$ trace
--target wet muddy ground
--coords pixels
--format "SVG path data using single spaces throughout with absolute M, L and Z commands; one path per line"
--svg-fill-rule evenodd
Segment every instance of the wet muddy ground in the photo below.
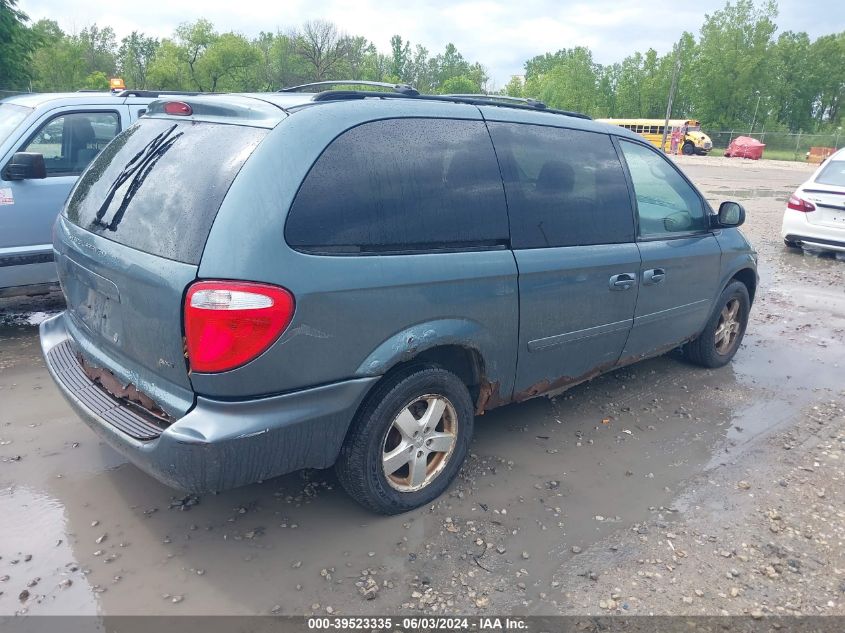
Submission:
M 307 471 L 216 495 L 183 498 L 139 471 L 103 444 L 79 421 L 54 388 L 41 359 L 35 323 L 60 305 L 56 297 L 0 302 L 0 613 L 206 614 L 305 613 L 368 614 L 436 612 L 441 613 L 845 613 L 845 524 L 843 480 L 845 463 L 845 352 L 845 259 L 785 250 L 778 233 L 784 200 L 811 172 L 807 166 L 683 157 L 678 161 L 714 204 L 724 199 L 740 200 L 749 212 L 745 231 L 760 252 L 761 285 L 744 344 L 731 367 L 710 371 L 692 367 L 674 353 L 605 375 L 551 400 L 544 398 L 502 408 L 478 418 L 471 456 L 451 490 L 434 505 L 397 517 L 377 517 L 356 506 L 338 487 L 331 471 Z

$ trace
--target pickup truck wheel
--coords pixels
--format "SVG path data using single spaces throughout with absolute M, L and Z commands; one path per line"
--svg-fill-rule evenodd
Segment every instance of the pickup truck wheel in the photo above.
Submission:
M 336 464 L 336 472 L 343 487 L 355 500 L 369 509 L 382 514 L 398 514 L 431 502 L 444 492 L 456 476 L 465 458 L 472 435 L 474 412 L 468 389 L 456 375 L 442 368 L 430 366 L 417 366 L 407 368 L 388 378 L 371 394 L 353 422 Z
M 733 281 L 725 288 L 716 304 L 716 309 L 700 335 L 684 347 L 685 356 L 693 363 L 709 368 L 721 367 L 730 362 L 738 349 L 746 330 L 750 309 L 750 301 L 747 288 L 742 282 Z

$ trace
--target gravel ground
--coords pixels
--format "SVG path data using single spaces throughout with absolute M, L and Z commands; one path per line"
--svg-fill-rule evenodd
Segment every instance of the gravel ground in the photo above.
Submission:
M 470 458 L 450 491 L 434 504 L 398 517 L 378 517 L 364 511 L 339 490 L 331 471 L 306 471 L 218 495 L 182 496 L 150 479 L 101 443 L 74 415 L 54 388 L 42 361 L 34 323 L 59 307 L 56 296 L 0 304 L 0 614 L 202 614 L 616 614 L 845 614 L 843 478 L 845 300 L 842 258 L 785 250 L 778 233 L 785 198 L 812 172 L 808 165 L 711 157 L 680 157 L 677 161 L 715 205 L 723 199 L 739 199 L 749 211 L 745 231 L 760 252 L 761 284 L 744 344 L 731 366 L 711 371 L 690 366 L 674 353 L 608 374 L 559 396 L 506 407 L 478 418 Z
M 746 231 L 760 253 L 762 285 L 749 328 L 752 344 L 790 348 L 797 344 L 812 355 L 831 349 L 832 368 L 838 378 L 831 383 L 809 381 L 809 404 L 797 415 L 773 420 L 757 442 L 728 441 L 714 466 L 691 478 L 671 505 L 650 508 L 652 516 L 593 545 L 579 560 L 580 574 L 567 567 L 554 577 L 564 595 L 559 605 L 563 613 L 622 613 L 660 615 L 812 615 L 845 614 L 845 490 L 845 381 L 841 380 L 845 334 L 845 264 L 842 257 L 785 251 L 777 233 L 782 209 L 778 204 L 813 169 L 804 164 L 708 157 L 705 162 L 695 156 L 677 159 L 716 205 L 723 196 L 720 190 L 731 189 L 750 211 Z M 792 353 L 769 360 L 768 364 L 791 362 Z M 750 173 L 720 174 L 722 165 Z M 781 185 L 775 178 L 797 171 Z M 823 368 L 817 364 L 809 369 L 822 374 Z M 745 429 L 735 424 L 738 439 Z

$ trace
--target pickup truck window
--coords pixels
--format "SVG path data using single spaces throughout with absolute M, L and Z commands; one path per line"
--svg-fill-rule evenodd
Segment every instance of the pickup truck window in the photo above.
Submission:
M 58 115 L 45 122 L 25 146 L 20 151 L 41 153 L 44 157 L 48 176 L 79 175 L 97 155 L 120 131 L 119 115 L 115 112 L 75 112 Z

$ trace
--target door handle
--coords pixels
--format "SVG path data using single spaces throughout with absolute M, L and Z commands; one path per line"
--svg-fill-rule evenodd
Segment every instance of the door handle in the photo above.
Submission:
M 666 274 L 664 269 L 660 268 L 656 268 L 654 269 L 650 269 L 643 272 L 643 283 L 646 285 L 655 285 L 660 283 L 664 281 Z
M 621 273 L 610 277 L 609 282 L 609 289 L 615 291 L 619 291 L 628 290 L 636 284 L 636 275 L 633 273 Z

